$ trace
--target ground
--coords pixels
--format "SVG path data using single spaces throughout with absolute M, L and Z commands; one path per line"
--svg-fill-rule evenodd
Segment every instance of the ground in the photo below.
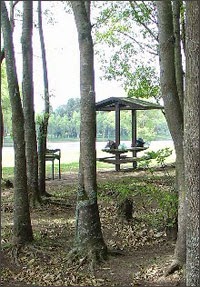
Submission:
M 134 203 L 134 207 L 133 218 L 130 222 L 126 222 L 120 218 L 117 213 L 117 205 L 118 195 L 115 189 L 118 182 L 131 185 L 137 178 L 145 177 L 145 171 L 135 172 L 126 172 L 98 171 L 97 179 L 99 198 L 98 200 L 102 227 L 104 238 L 110 252 L 107 261 L 103 262 L 93 270 L 91 270 L 84 257 L 78 262 L 68 264 L 67 260 L 69 252 L 73 246 L 75 222 L 74 216 L 75 212 L 77 177 L 77 173 L 69 172 L 61 175 L 63 179 L 47 180 L 47 191 L 53 196 L 46 200 L 46 205 L 31 209 L 31 216 L 34 235 L 34 242 L 20 250 L 16 253 L 11 244 L 12 210 L 12 199 L 13 189 L 4 189 L 2 192 L 2 200 L 1 204 L 2 212 L 2 286 L 24 286 L 27 284 L 39 286 L 126 286 L 184 286 L 182 271 L 178 271 L 167 277 L 163 276 L 165 271 L 172 261 L 175 243 L 167 240 L 165 232 L 148 225 L 146 221 L 142 220 L 140 216 L 146 208 L 144 199 L 136 196 Z M 156 176 L 160 176 L 160 172 L 157 172 Z M 162 183 L 157 180 L 157 184 Z

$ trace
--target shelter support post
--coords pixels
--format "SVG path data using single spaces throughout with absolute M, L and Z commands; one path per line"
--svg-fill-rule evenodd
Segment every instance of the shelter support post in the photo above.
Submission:
M 117 103 L 115 107 L 115 140 L 117 147 L 120 145 L 120 107 L 118 103 Z M 115 167 L 116 171 L 119 171 L 120 169 L 120 164 L 116 164 Z M 116 154 L 116 162 L 119 161 L 120 158 L 120 154 Z
M 136 146 L 137 130 L 137 119 L 136 110 L 132 110 L 132 147 L 135 147 Z M 133 151 L 132 153 L 132 157 L 136 157 L 137 155 L 136 151 Z M 136 168 L 137 166 L 137 162 L 135 162 L 137 161 L 133 162 L 133 168 Z

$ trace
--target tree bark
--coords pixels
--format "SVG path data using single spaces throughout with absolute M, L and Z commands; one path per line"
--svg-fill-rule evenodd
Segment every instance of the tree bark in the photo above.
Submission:
M 182 1 L 180 0 L 176 1 L 173 1 L 173 25 L 174 29 L 175 49 L 175 66 L 176 78 L 177 90 L 181 107 L 183 113 L 183 108 L 184 104 L 183 103 L 184 99 L 183 90 L 183 76 L 184 74 L 182 64 L 181 42 L 180 29 L 180 11 L 182 3 Z
M 200 286 L 199 277 L 199 91 L 199 45 L 199 6 L 197 1 L 188 1 L 186 4 L 186 87 L 185 108 L 184 121 L 185 125 L 184 130 L 184 144 L 185 166 L 186 190 L 186 214 L 187 216 L 186 227 L 186 286 Z
M 89 17 L 88 8 L 86 11 L 85 3 L 82 1 L 71 1 L 77 29 L 78 35 L 80 55 L 80 82 L 81 104 L 80 154 L 79 177 L 79 183 L 77 196 L 76 217 L 76 249 L 82 254 L 91 255 L 93 260 L 97 261 L 103 258 L 106 258 L 107 253 L 107 249 L 103 239 L 97 201 L 96 167 L 96 150 L 95 146 L 96 132 L 96 118 L 95 99 L 94 76 L 94 69 L 93 42 L 91 34 L 91 25 Z
M 1 92 L 0 94 L 0 185 L 1 187 L 2 172 L 2 155 L 3 139 L 3 116 L 2 112 L 1 99 Z
M 179 268 L 182 267 L 185 262 L 185 256 L 186 252 L 185 245 L 185 195 L 184 168 L 183 139 L 183 115 L 176 85 L 176 77 L 174 47 L 175 44 L 173 30 L 173 23 L 171 1 L 157 1 L 156 3 L 158 11 L 159 44 L 160 70 L 160 76 L 161 90 L 164 103 L 166 118 L 171 135 L 174 142 L 176 157 L 176 172 L 177 188 L 179 196 L 178 219 L 178 237 L 176 242 L 175 253 L 174 255 L 175 259 L 166 274 L 169 274 Z
M 32 1 L 23 1 L 23 26 L 21 43 L 22 43 L 23 69 L 23 80 L 22 85 L 23 103 L 23 107 L 25 123 L 25 130 L 26 152 L 27 173 L 28 183 L 28 188 L 30 196 L 31 201 L 34 206 L 36 200 L 40 202 L 39 190 L 38 185 L 38 165 L 37 146 L 36 133 L 34 111 L 34 102 L 33 79 L 33 59 L 32 38 L 33 16 L 33 5 Z
M 44 90 L 44 104 L 45 106 L 43 118 L 41 120 L 39 124 L 38 144 L 39 168 L 39 187 L 41 195 L 46 196 L 50 195 L 46 192 L 45 177 L 46 173 L 45 160 L 45 156 L 47 144 L 47 134 L 49 115 L 49 95 L 48 78 L 47 67 L 46 56 L 46 52 L 44 39 L 42 21 L 42 14 L 41 1 L 38 1 L 38 19 L 39 31 L 41 47 L 42 57 L 43 68 Z
M 4 130 L 3 119 L 3 115 L 1 103 L 1 92 L 0 95 L 0 185 L 1 187 L 2 171 L 2 155 L 3 139 Z M 5 57 L 4 47 L 1 51 L 1 65 L 3 61 Z
M 24 128 L 24 122 L 23 113 L 17 77 L 15 59 L 11 25 L 10 24 L 6 7 L 5 1 L 1 1 L 1 22 L 3 34 L 4 42 L 6 65 L 7 76 L 10 100 L 11 104 L 12 112 L 12 120 L 13 136 L 15 156 L 14 183 L 14 217 L 13 236 L 13 240 L 14 244 L 18 245 L 33 240 L 33 236 L 30 216 L 28 194 L 27 187 L 26 164 L 25 151 Z

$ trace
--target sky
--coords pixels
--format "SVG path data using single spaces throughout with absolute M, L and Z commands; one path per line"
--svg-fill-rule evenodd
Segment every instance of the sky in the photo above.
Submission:
M 50 1 L 51 2 L 57 3 L 52 9 L 56 24 L 47 24 L 47 17 L 43 17 L 43 26 L 46 49 L 47 63 L 49 82 L 49 91 L 51 96 L 50 101 L 51 106 L 55 109 L 60 105 L 66 104 L 69 98 L 80 98 L 79 79 L 80 81 L 79 72 L 79 56 L 78 37 L 73 14 L 69 14 L 64 11 L 62 6 L 58 2 Z M 44 107 L 43 96 L 43 78 L 41 54 L 38 29 L 34 28 L 33 34 L 34 74 L 34 91 L 35 101 L 34 99 L 36 113 L 42 111 Z M 118 82 L 112 81 L 100 80 L 101 73 L 99 67 L 101 66 L 95 61 L 95 76 L 96 98 L 96 102 L 112 96 L 124 96 L 126 95 L 123 89 Z M 22 69 L 21 36 L 21 30 L 20 26 L 22 21 L 16 19 L 15 24 L 14 35 L 14 40 L 18 78 L 20 85 L 22 80 Z M 47 6 L 49 1 L 42 1 L 42 12 L 49 6 Z M 22 3 L 19 3 L 17 8 L 20 9 L 22 7 Z M 34 1 L 34 6 L 36 9 L 37 1 Z

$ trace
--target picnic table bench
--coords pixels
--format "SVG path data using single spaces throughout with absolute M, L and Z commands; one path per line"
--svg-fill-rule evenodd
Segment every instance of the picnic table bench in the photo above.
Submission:
M 61 170 L 60 166 L 61 150 L 59 149 L 46 149 L 45 157 L 45 161 L 51 161 L 52 163 L 52 178 L 54 181 L 54 161 L 58 159 L 59 179 L 61 179 Z
M 100 158 L 97 158 L 98 161 L 107 163 L 114 164 L 115 166 L 116 171 L 119 171 L 120 169 L 120 164 L 129 163 L 133 163 L 133 168 L 135 168 L 137 164 L 137 161 L 141 160 L 136 155 L 137 152 L 143 151 L 147 149 L 149 147 L 130 147 L 132 148 L 122 149 L 102 149 L 102 151 L 108 153 L 113 154 L 113 156 L 109 156 Z M 132 156 L 127 156 L 128 151 L 129 152 L 132 152 Z

